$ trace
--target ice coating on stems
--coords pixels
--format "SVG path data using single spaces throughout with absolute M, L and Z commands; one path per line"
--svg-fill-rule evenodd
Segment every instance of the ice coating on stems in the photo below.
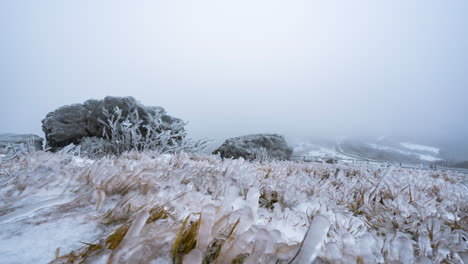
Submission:
M 211 204 L 204 207 L 201 213 L 200 220 L 200 224 L 198 236 L 197 241 L 197 248 L 202 251 L 206 250 L 211 239 L 212 228 L 215 220 L 216 210 L 215 206 Z
M 321 247 L 327 235 L 328 231 L 330 227 L 330 223 L 327 217 L 320 215 L 319 216 L 315 216 L 306 234 L 298 253 L 291 263 L 295 264 L 306 263 L 312 263 L 318 254 Z
M 36 152 L 15 160 L 0 162 L 0 205 L 3 209 L 0 232 L 0 263 L 62 263 L 71 258 L 79 259 L 89 263 L 106 262 L 112 253 L 127 262 L 160 263 L 171 263 L 174 244 L 180 232 L 179 260 L 198 260 L 201 250 L 203 261 L 229 261 L 261 263 L 288 263 L 296 255 L 308 229 L 312 216 L 326 216 L 331 224 L 322 250 L 318 250 L 317 258 L 332 263 L 364 261 L 382 263 L 401 260 L 440 262 L 461 263 L 467 248 L 464 215 L 468 194 L 463 183 L 466 176 L 456 172 L 396 168 L 384 177 L 387 166 L 383 164 L 332 164 L 285 162 L 252 162 L 186 154 L 166 155 L 150 152 L 130 152 L 117 157 L 106 157 L 94 160 L 80 155 L 72 147 L 58 153 Z M 141 213 L 149 209 L 149 218 Z M 184 221 L 190 214 L 190 218 L 184 226 Z M 393 240 L 396 236 L 406 238 Z

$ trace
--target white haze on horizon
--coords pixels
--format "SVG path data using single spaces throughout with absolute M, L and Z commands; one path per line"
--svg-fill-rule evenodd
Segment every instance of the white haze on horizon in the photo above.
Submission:
M 373 135 L 405 136 L 441 142 L 448 141 L 467 146 L 468 124 L 466 117 L 468 110 L 468 18 L 468 1 L 405 0 L 387 1 L 246 1 L 27 1 L 0 2 L 0 77 L 1 101 L 0 132 L 34 133 L 42 135 L 40 120 L 49 112 L 62 105 L 83 102 L 90 98 L 100 99 L 108 95 L 133 97 L 145 104 L 163 106 L 170 114 L 190 122 L 187 128 L 192 136 L 218 139 L 258 132 L 276 132 L 292 138 L 314 136 Z

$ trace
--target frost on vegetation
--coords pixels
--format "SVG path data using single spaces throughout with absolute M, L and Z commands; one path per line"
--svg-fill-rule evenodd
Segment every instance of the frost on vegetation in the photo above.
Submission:
M 81 156 L 77 148 L 69 147 L 57 153 L 39 151 L 0 162 L 0 263 L 162 263 L 308 263 L 312 261 L 330 263 L 462 263 L 467 257 L 468 220 L 467 189 L 462 183 L 465 176 L 459 173 L 385 167 L 371 164 L 337 164 L 301 163 L 286 161 L 252 162 L 183 153 L 163 154 L 155 151 L 125 152 L 121 155 L 91 159 Z
M 263 147 L 257 149 L 254 154 L 254 160 L 258 162 L 265 162 L 272 161 L 272 159 L 270 155 L 269 154 L 267 149 Z
M 104 109 L 103 114 L 107 120 L 97 120 L 104 126 L 102 137 L 84 137 L 80 143 L 83 153 L 96 157 L 112 154 L 120 155 L 122 153 L 134 150 L 143 151 L 156 151 L 162 153 L 172 153 L 181 151 L 194 153 L 199 152 L 205 149 L 210 141 L 205 139 L 201 140 L 193 140 L 186 137 L 186 133 L 183 128 L 184 124 L 182 121 L 170 124 L 163 122 L 163 115 L 164 113 L 162 109 L 155 109 L 155 114 L 149 116 L 146 122 L 141 119 L 136 109 L 126 114 L 118 107 L 112 110 Z
M 330 225 L 328 218 L 320 215 L 314 218 L 308 230 L 296 256 L 293 259 L 292 263 L 312 263 L 315 259 L 318 254 L 321 247 L 327 235 Z
M 28 139 L 27 138 L 26 142 L 17 144 L 13 143 L 6 145 L 6 147 L 0 147 L 0 162 L 4 161 L 2 160 L 19 159 L 21 155 L 22 156 L 27 155 L 27 154 L 36 152 L 36 145 L 34 137 L 32 137 Z

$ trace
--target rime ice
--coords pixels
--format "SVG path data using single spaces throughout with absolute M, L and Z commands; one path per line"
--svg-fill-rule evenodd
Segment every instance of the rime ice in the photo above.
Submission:
M 72 258 L 92 263 L 121 262 L 172 263 L 174 256 L 187 263 L 198 263 L 202 260 L 253 263 L 287 263 L 293 259 L 309 261 L 317 257 L 332 264 L 342 261 L 361 261 L 365 263 L 408 262 L 430 263 L 444 261 L 461 264 L 467 253 L 466 186 L 462 184 L 466 177 L 461 173 L 398 168 L 389 168 L 376 164 L 344 164 L 304 163 L 281 161 L 260 163 L 241 160 L 222 160 L 215 156 L 201 156 L 185 154 L 163 155 L 152 152 L 128 152 L 116 158 L 109 157 L 93 160 L 80 156 L 77 149 L 68 148 L 58 153 L 36 152 L 0 163 L 0 223 L 0 263 L 54 262 L 63 264 Z

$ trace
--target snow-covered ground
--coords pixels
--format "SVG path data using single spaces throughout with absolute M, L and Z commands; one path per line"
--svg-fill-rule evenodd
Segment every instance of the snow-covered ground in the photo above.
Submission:
M 222 160 L 215 156 L 161 155 L 154 153 L 128 153 L 116 158 L 88 159 L 79 156 L 72 150 L 55 153 L 37 152 L 17 159 L 0 161 L 0 263 L 174 263 L 199 263 L 203 261 L 216 263 L 289 263 L 293 258 L 296 264 L 318 255 L 323 261 L 334 263 L 438 263 L 445 261 L 452 263 L 467 263 L 468 245 L 468 189 L 463 183 L 465 175 L 455 172 L 442 172 L 388 167 L 377 164 L 331 164 L 288 162 L 257 163 L 240 160 Z
M 344 159 L 350 159 L 351 157 L 343 154 L 336 151 L 334 147 L 328 146 L 323 146 L 317 145 L 310 143 L 302 143 L 294 146 L 294 155 L 303 156 L 317 157 L 323 159 L 331 158 Z
M 347 139 L 343 139 L 333 144 L 316 143 L 318 144 L 306 142 L 299 143 L 294 145 L 294 155 L 299 157 L 304 156 L 312 157 L 322 159 L 328 159 L 330 158 L 342 160 L 353 159 L 364 159 L 399 163 L 403 160 L 407 160 L 412 161 L 416 166 L 419 163 L 430 163 L 444 160 L 438 148 L 410 143 L 398 143 L 390 142 L 393 144 L 381 140 L 377 142 L 370 142 Z M 343 146 L 341 145 L 343 142 L 352 144 L 355 149 L 350 152 L 343 150 Z M 373 157 L 381 155 L 387 159 L 381 160 Z M 355 151 L 359 149 L 358 153 Z
M 413 155 L 417 156 L 420 160 L 424 161 L 433 162 L 443 160 L 432 155 L 426 153 L 412 152 L 399 149 L 382 145 L 371 143 L 367 144 L 375 149 L 383 150 L 397 153 L 405 155 Z M 425 146 L 417 145 L 406 143 L 401 143 L 402 146 L 417 146 L 418 148 L 415 147 L 411 149 L 413 150 L 420 151 L 432 150 L 436 150 L 436 148 L 429 147 Z M 437 148 L 437 152 L 431 151 L 429 151 L 435 154 L 438 154 L 438 150 Z
M 412 150 L 422 151 L 431 152 L 435 154 L 439 154 L 440 150 L 440 149 L 433 147 L 422 145 L 410 143 L 404 142 L 399 144 L 406 148 Z

